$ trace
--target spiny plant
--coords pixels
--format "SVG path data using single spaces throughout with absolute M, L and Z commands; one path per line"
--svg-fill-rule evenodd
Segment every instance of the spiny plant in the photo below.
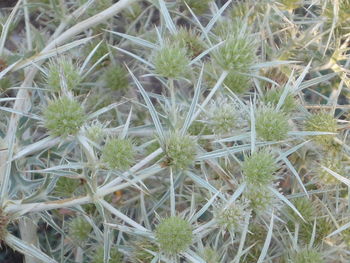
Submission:
M 211 1 L 187 0 L 124 0 L 116 1 L 22 0 L 0 10 L 0 208 L 0 237 L 4 250 L 0 252 L 0 261 L 17 262 L 18 254 L 22 254 L 26 263 L 49 262 L 95 263 L 100 262 L 209 262 L 259 262 L 303 263 L 310 262 L 349 262 L 349 214 L 348 203 L 350 146 L 349 137 L 349 0 L 260 0 Z

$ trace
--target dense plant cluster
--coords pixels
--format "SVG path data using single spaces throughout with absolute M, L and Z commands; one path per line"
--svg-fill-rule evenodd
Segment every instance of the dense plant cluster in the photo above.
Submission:
M 0 241 L 6 248 L 0 255 L 0 262 L 9 248 L 23 255 L 26 263 L 49 262 L 102 263 L 139 262 L 327 263 L 350 263 L 350 215 L 349 211 L 350 167 L 349 129 L 350 125 L 350 0 L 122 0 L 118 1 L 19 0 L 10 7 L 0 9 Z

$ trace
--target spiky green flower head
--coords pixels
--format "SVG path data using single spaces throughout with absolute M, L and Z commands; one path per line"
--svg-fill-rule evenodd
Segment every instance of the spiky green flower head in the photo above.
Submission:
M 288 262 L 295 263 L 321 263 L 325 262 L 323 259 L 323 257 L 317 249 L 313 248 L 305 248 L 297 252 L 293 253 L 289 260 L 291 260 Z
M 338 174 L 342 176 L 344 176 L 346 172 L 345 167 L 341 159 L 341 158 L 333 156 L 327 156 L 329 157 L 322 158 L 320 165 L 317 169 L 316 173 L 319 177 L 323 185 L 333 186 L 341 184 L 341 182 L 322 167 L 323 166 Z
M 248 73 L 250 68 L 256 60 L 256 44 L 254 40 L 247 34 L 231 34 L 228 38 L 218 49 L 215 56 L 216 63 L 224 70 L 231 72 Z
M 275 205 L 275 201 L 274 196 L 270 189 L 266 186 L 262 185 L 261 186 L 257 185 L 248 185 L 243 194 L 244 198 L 249 201 L 249 208 L 253 210 L 256 214 L 261 214 L 269 210 Z
M 202 253 L 202 257 L 206 263 L 219 263 L 220 261 L 220 257 L 217 252 L 213 249 L 209 247 L 205 247 L 203 252 Z
M 86 131 L 85 133 L 87 137 L 88 138 L 92 141 L 98 144 L 100 144 L 103 140 L 106 134 L 104 130 L 105 129 L 105 125 L 98 121 L 93 121 L 90 125 L 86 127 L 85 131 Z
M 105 71 L 103 75 L 103 77 L 104 87 L 113 91 L 119 91 L 126 90 L 129 86 L 128 73 L 125 68 L 119 65 L 110 65 Z
M 77 134 L 84 123 L 86 119 L 86 114 L 85 116 L 84 110 L 80 103 L 76 101 L 72 98 L 65 96 L 57 99 L 51 100 L 48 103 L 45 109 L 43 109 L 43 113 L 44 125 L 48 130 L 51 135 L 61 137 L 73 136 Z
M 161 251 L 165 252 L 166 254 L 175 255 L 188 249 L 190 245 L 191 245 L 193 241 L 193 237 L 192 228 L 189 222 L 182 218 L 178 216 L 173 216 L 165 219 L 157 225 L 155 232 L 156 239 L 160 247 Z
M 274 155 L 266 149 L 261 149 L 263 150 L 256 151 L 249 156 L 246 156 L 244 161 L 242 165 L 242 172 L 245 180 L 248 184 L 260 186 L 261 185 L 269 185 L 274 181 L 275 177 L 274 175 L 278 168 L 278 165 L 276 164 Z
M 278 0 L 277 4 L 281 9 L 289 11 L 292 11 L 302 6 L 303 1 L 301 0 Z
M 126 139 L 114 138 L 108 140 L 102 150 L 102 161 L 107 164 L 110 169 L 123 170 L 128 170 L 135 161 L 135 155 L 134 146 L 131 139 Z
M 230 37 L 234 37 L 238 38 L 249 35 L 250 33 L 247 29 L 246 21 L 244 19 L 235 17 L 231 19 L 225 19 L 218 21 L 216 25 L 213 30 L 213 41 L 224 40 L 226 40 L 230 38 Z
M 69 197 L 73 196 L 75 192 L 79 187 L 80 183 L 79 180 L 74 179 L 62 176 L 60 176 L 56 183 L 55 187 L 54 192 L 55 195 L 61 197 Z
M 323 132 L 337 133 L 337 122 L 335 118 L 330 114 L 326 112 L 322 111 L 322 112 L 312 114 L 306 121 L 304 130 L 308 131 Z M 325 147 L 328 147 L 333 145 L 333 140 L 336 135 L 329 134 L 331 135 L 322 135 L 312 136 L 311 138 L 318 144 Z
M 224 99 L 220 99 L 212 104 L 208 112 L 208 118 L 209 124 L 214 132 L 214 133 L 219 134 L 226 134 L 230 132 L 236 127 L 238 126 L 237 122 L 239 121 L 239 113 L 237 112 L 237 108 L 235 104 L 231 102 Z
M 275 89 L 269 89 L 265 94 L 262 100 L 266 105 L 270 105 L 274 107 L 276 107 L 277 106 L 282 95 L 284 91 L 282 90 L 284 89 L 279 89 L 273 88 Z M 288 93 L 284 100 L 284 101 L 280 109 L 286 113 L 289 113 L 295 109 L 296 105 L 295 99 L 293 95 L 290 93 Z
M 166 162 L 172 167 L 176 169 L 187 169 L 190 165 L 194 163 L 196 155 L 197 150 L 196 148 L 197 144 L 196 144 L 195 140 L 188 135 L 184 135 L 182 136 L 179 132 L 175 131 L 170 133 L 165 142 L 165 148 Z
M 230 230 L 239 231 L 243 228 L 246 216 L 250 213 L 247 202 L 239 201 L 237 201 L 232 204 L 228 206 L 222 205 L 215 214 L 215 217 L 218 224 L 226 229 Z
M 193 58 L 197 56 L 202 53 L 205 49 L 205 44 L 200 38 L 197 32 L 193 29 L 188 29 L 184 27 L 181 27 L 176 34 L 171 37 L 172 40 L 178 43 L 180 47 L 186 49 L 187 51 L 187 55 L 189 58 Z
M 80 216 L 73 218 L 69 223 L 69 236 L 76 242 L 81 246 L 88 239 L 90 234 L 92 230 L 92 226 L 90 224 L 84 217 Z
M 209 2 L 210 4 L 211 0 L 179 0 L 184 6 L 185 4 L 185 3 L 190 7 L 195 14 L 200 15 L 207 11 L 209 7 Z
M 241 94 L 243 94 L 249 91 L 251 87 L 251 79 L 249 76 L 234 72 L 229 72 L 229 73 L 225 79 L 224 81 L 224 85 L 226 85 L 228 89 L 229 89 L 233 92 L 238 95 Z
M 7 228 L 10 221 L 10 217 L 4 213 L 3 209 L 1 207 L 0 209 L 0 243 L 5 240 L 6 236 L 8 233 L 8 232 Z
M 109 254 L 109 260 L 106 262 L 113 263 L 121 263 L 123 260 L 122 254 L 120 253 L 116 247 L 111 247 Z M 104 247 L 101 247 L 97 248 L 92 258 L 91 263 L 104 263 Z
M 55 92 L 61 92 L 63 88 L 62 84 L 66 86 L 67 90 L 73 90 L 80 83 L 82 79 L 79 72 L 77 68 L 70 59 L 64 57 L 54 61 L 50 61 L 47 76 L 47 83 L 50 89 Z
M 282 140 L 286 138 L 290 128 L 288 121 L 288 116 L 282 111 L 277 111 L 274 107 L 270 106 L 262 106 L 256 110 L 255 115 L 255 126 L 257 137 L 263 140 L 268 141 L 278 141 Z
M 157 50 L 154 56 L 153 61 L 155 68 L 155 72 L 163 77 L 175 79 L 183 76 L 188 72 L 190 60 L 187 56 L 187 49 L 175 42 L 171 43 L 170 41 L 165 41 L 159 50 Z

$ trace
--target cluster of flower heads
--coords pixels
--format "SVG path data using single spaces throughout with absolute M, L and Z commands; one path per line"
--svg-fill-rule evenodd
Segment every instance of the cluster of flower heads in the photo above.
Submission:
M 50 151 L 41 148 L 42 129 L 31 138 L 41 152 L 27 151 L 34 156 L 24 166 L 21 159 L 13 169 L 19 174 L 31 167 L 39 170 L 56 165 L 55 169 L 49 170 L 56 178 L 45 181 L 49 186 L 48 200 L 56 202 L 88 200 L 94 203 L 79 205 L 73 212 L 59 211 L 69 215 L 67 233 L 72 245 L 89 251 L 84 257 L 89 263 L 112 262 L 194 262 L 262 262 L 261 256 L 284 263 L 322 263 L 327 255 L 321 251 L 330 244 L 338 245 L 341 262 L 347 262 L 349 246 L 348 229 L 336 233 L 342 224 L 346 226 L 349 214 L 337 215 L 347 204 L 346 176 L 349 171 L 348 142 L 347 135 L 349 116 L 338 104 L 348 102 L 346 74 L 340 71 L 347 67 L 348 40 L 339 36 L 349 35 L 349 0 L 325 1 L 315 1 L 291 0 L 233 1 L 225 6 L 224 1 L 194 0 L 152 1 L 133 3 L 115 19 L 119 23 L 107 25 L 114 35 L 100 25 L 85 31 L 96 36 L 87 47 L 70 56 L 53 59 L 43 69 L 43 77 L 38 79 L 39 86 L 44 80 L 43 89 L 34 92 L 33 110 L 40 100 L 41 123 L 48 137 Z M 91 16 L 114 4 L 112 0 L 94 1 L 84 16 Z M 9 217 L 0 211 L 0 240 L 6 238 Z M 1 78 L 0 91 L 8 89 L 11 79 Z M 45 195 L 40 192 L 24 202 L 39 201 Z M 109 230 L 112 242 L 100 246 Z M 16 196 L 32 193 L 33 185 L 29 191 L 24 191 Z M 319 28 L 331 33 L 326 37 Z M 103 207 L 103 197 L 110 206 Z M 52 214 L 59 222 L 63 217 Z M 69 3 L 73 11 L 76 3 Z

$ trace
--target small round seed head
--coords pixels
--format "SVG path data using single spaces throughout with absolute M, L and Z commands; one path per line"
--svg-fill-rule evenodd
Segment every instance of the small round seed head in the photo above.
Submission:
M 169 217 L 163 220 L 156 228 L 155 232 L 157 241 L 159 245 L 161 250 L 166 253 L 174 255 L 184 251 L 191 245 L 193 241 L 193 237 L 192 228 L 189 222 L 183 219 L 178 216 L 172 216 L 174 217 Z
M 243 94 L 250 90 L 251 86 L 251 80 L 249 76 L 248 76 L 233 72 L 230 72 L 227 76 L 224 81 L 224 83 L 230 90 L 236 94 Z
M 176 169 L 185 169 L 189 166 L 195 161 L 196 153 L 196 144 L 193 138 L 187 135 L 181 136 L 178 132 L 174 132 L 170 134 L 165 143 L 165 152 L 167 160 L 170 166 L 174 167 Z
M 187 50 L 187 55 L 189 58 L 193 58 L 197 56 L 205 50 L 205 46 L 204 42 L 200 39 L 198 35 L 195 31 L 191 29 L 187 29 L 183 27 L 172 37 L 173 41 L 178 43 L 179 47 L 183 48 Z
M 85 217 L 79 216 L 70 221 L 69 226 L 69 236 L 76 242 L 80 245 L 82 245 L 88 238 L 92 229 L 92 226 L 89 224 L 90 223 L 83 218 Z
M 308 118 L 305 124 L 305 130 L 308 131 L 313 131 L 337 133 L 337 122 L 334 118 L 333 116 L 326 112 L 318 112 L 320 113 L 313 114 Z M 336 135 L 318 135 L 316 136 L 312 136 L 312 139 L 318 144 L 325 147 L 330 146 L 333 144 L 333 139 Z
M 109 89 L 113 91 L 118 91 L 125 90 L 127 89 L 129 84 L 127 71 L 121 66 L 119 65 L 112 65 L 114 66 L 109 66 L 106 70 L 103 75 L 104 84 L 105 88 Z
M 111 263 L 121 263 L 122 261 L 122 255 L 115 246 L 110 249 L 109 255 L 109 259 L 108 262 Z M 92 258 L 92 259 L 91 263 L 104 263 L 104 247 L 99 247 L 95 252 Z
M 78 180 L 62 176 L 60 176 L 56 183 L 55 187 L 54 192 L 55 195 L 61 197 L 69 197 L 73 196 L 75 192 L 79 187 L 80 183 Z
M 76 135 L 84 123 L 86 118 L 84 110 L 80 104 L 76 101 L 70 98 L 66 97 L 62 97 L 57 99 L 49 101 L 48 105 L 43 111 L 44 122 L 44 126 L 48 129 L 49 133 L 55 136 L 59 136 L 66 137 L 70 135 Z
M 340 175 L 345 175 L 345 168 L 340 158 L 335 157 L 335 159 L 332 155 L 331 157 L 322 158 L 321 165 Z M 332 186 L 341 184 L 341 182 L 324 169 L 322 167 L 318 166 L 317 173 L 321 181 L 324 185 L 330 185 Z
M 236 110 L 236 106 L 232 103 L 225 101 L 220 100 L 219 102 L 215 103 L 212 104 L 208 115 L 210 125 L 213 131 L 217 134 L 225 134 L 232 131 L 237 125 L 238 118 L 238 114 Z
M 61 58 L 54 62 L 52 60 L 49 65 L 47 79 L 47 83 L 50 88 L 51 89 L 55 92 L 60 92 L 62 89 L 62 83 L 61 76 L 63 76 L 63 80 L 68 90 L 73 90 L 81 81 L 82 80 L 80 74 L 78 70 L 71 60 L 70 60 L 66 58 Z
M 187 56 L 187 50 L 177 43 L 166 42 L 156 53 L 154 58 L 155 72 L 160 75 L 167 78 L 178 78 L 186 74 L 189 67 L 189 60 Z
M 284 89 L 269 89 L 265 94 L 263 98 L 263 103 L 264 101 L 265 105 L 270 105 L 274 107 L 276 107 L 277 106 L 282 95 L 284 91 L 282 90 Z M 281 111 L 283 111 L 286 113 L 288 113 L 294 110 L 296 106 L 296 103 L 294 97 L 291 93 L 288 93 L 288 94 L 285 98 L 283 105 L 281 107 Z
M 4 213 L 2 209 L 0 209 L 0 243 L 5 240 L 6 235 L 8 234 L 7 227 L 9 223 L 10 219 L 9 216 Z
M 107 164 L 110 169 L 114 169 L 123 170 L 129 169 L 135 160 L 135 154 L 133 144 L 130 139 L 123 139 L 115 138 L 113 139 L 109 139 L 106 143 L 102 151 L 102 160 Z
M 219 48 L 215 58 L 218 65 L 220 65 L 222 69 L 233 72 L 247 73 L 250 67 L 252 66 L 256 59 L 256 50 L 254 42 L 252 39 L 246 36 L 238 35 L 233 35 L 228 38 Z
M 305 248 L 298 252 L 294 253 L 292 253 L 292 255 L 290 259 L 291 261 L 289 262 L 298 263 L 320 263 L 324 262 L 322 255 L 314 248 Z
M 257 136 L 263 140 L 268 141 L 279 141 L 285 139 L 290 128 L 288 123 L 288 119 L 285 113 L 281 111 L 277 111 L 277 110 L 270 106 L 265 106 L 267 107 L 262 107 L 257 110 L 255 116 L 255 127 Z
M 223 205 L 220 207 L 216 213 L 216 220 L 220 226 L 221 226 L 227 229 L 234 229 L 235 231 L 243 229 L 245 219 L 248 213 L 250 213 L 247 202 L 236 201 L 236 202 L 227 207 Z
M 277 164 L 275 162 L 275 158 L 269 151 L 265 150 L 261 150 L 255 152 L 249 156 L 246 156 L 244 161 L 242 165 L 242 171 L 245 181 L 249 184 L 258 185 L 256 186 L 264 185 L 268 185 L 273 182 L 275 178 L 274 174 L 278 168 Z
M 101 143 L 104 138 L 106 133 L 104 132 L 105 125 L 97 121 L 94 121 L 92 124 L 87 127 L 86 128 L 86 135 L 90 140 L 99 144 L 100 143 Z
M 270 189 L 269 190 L 266 186 L 250 185 L 246 188 L 246 189 L 243 195 L 249 202 L 249 207 L 256 213 L 262 213 L 270 209 L 274 204 L 274 198 L 273 194 Z

